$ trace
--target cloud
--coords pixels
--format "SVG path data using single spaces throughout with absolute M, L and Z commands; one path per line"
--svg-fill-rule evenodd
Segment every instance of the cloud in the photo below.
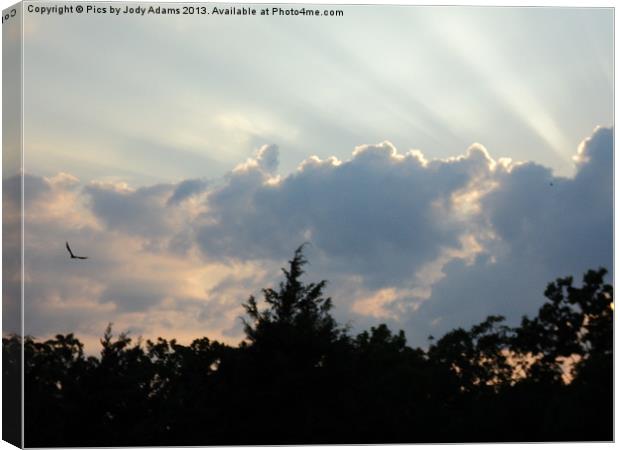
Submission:
M 168 199 L 167 204 L 170 205 L 174 205 L 179 203 L 197 194 L 204 192 L 208 186 L 208 182 L 206 180 L 198 179 L 189 179 L 181 182 L 177 185 L 172 194 Z
M 243 300 L 278 281 L 279 271 L 296 247 L 307 240 L 308 278 L 329 280 L 328 293 L 335 299 L 335 317 L 359 330 L 385 320 L 393 328 L 404 328 L 413 345 L 423 345 L 429 333 L 438 336 L 452 328 L 480 321 L 488 314 L 503 314 L 513 321 L 538 309 L 546 283 L 561 275 L 579 275 L 589 268 L 612 265 L 612 171 L 613 129 L 599 128 L 578 148 L 574 177 L 557 177 L 550 169 L 535 163 L 493 159 L 483 145 L 473 144 L 462 156 L 428 160 L 419 149 L 400 153 L 390 142 L 356 147 L 349 159 L 308 157 L 291 174 L 278 174 L 279 149 L 272 145 L 260 147 L 254 157 L 237 166 L 219 182 L 195 179 L 135 188 L 121 183 L 83 182 L 66 173 L 49 178 L 26 176 L 27 330 L 37 335 L 76 330 L 94 342 L 109 321 L 147 336 L 161 335 L 189 338 L 206 335 L 236 344 L 242 337 L 239 317 Z M 66 258 L 64 240 L 92 259 L 79 264 Z M 5 180 L 5 191 L 19 185 L 13 180 Z
M 427 161 L 419 150 L 400 154 L 389 142 L 356 148 L 349 161 L 312 157 L 302 162 L 297 171 L 281 179 L 265 172 L 256 164 L 247 164 L 229 177 L 227 183 L 209 194 L 209 210 L 197 220 L 197 241 L 206 258 L 284 260 L 293 247 L 306 240 L 311 242 L 313 269 L 334 286 L 345 285 L 336 301 L 343 317 L 365 325 L 370 318 L 393 320 L 393 326 L 404 326 L 415 341 L 420 343 L 428 331 L 441 331 L 483 319 L 486 314 L 504 314 L 514 320 L 539 308 L 545 284 L 559 276 L 582 273 L 590 267 L 611 266 L 612 238 L 612 168 L 613 130 L 600 128 L 580 146 L 574 178 L 558 177 L 549 169 L 538 164 L 493 160 L 483 145 L 473 144 L 463 156 Z
M 158 185 L 133 189 L 122 183 L 115 184 L 107 183 L 93 183 L 85 188 L 85 192 L 90 198 L 91 202 L 90 207 L 97 218 L 109 228 L 130 234 L 143 235 L 162 235 L 170 230 L 168 218 L 164 211 L 166 207 L 166 203 L 171 191 L 171 187 L 167 185 Z
M 225 185 L 213 190 L 208 196 L 208 210 L 200 217 L 196 229 L 197 241 L 206 258 L 261 259 L 283 259 L 300 243 L 310 240 L 328 263 L 331 272 L 362 275 L 365 285 L 379 290 L 413 277 L 419 269 L 442 254 L 446 248 L 461 248 L 460 241 L 471 219 L 452 199 L 456 196 L 482 189 L 492 175 L 492 161 L 482 146 L 472 146 L 465 155 L 447 160 L 426 161 L 420 152 L 399 153 L 388 141 L 378 145 L 357 147 L 349 161 L 321 160 L 315 156 L 304 161 L 296 172 L 280 179 L 265 172 L 259 164 L 245 164 L 242 169 L 233 172 Z
M 613 136 L 612 130 L 600 128 L 581 145 L 579 154 L 582 160 L 577 166 L 577 172 L 574 178 L 553 177 L 548 170 L 533 163 L 519 165 L 509 172 L 499 174 L 499 187 L 484 198 L 483 207 L 493 229 L 501 240 L 509 245 L 513 255 L 538 261 L 544 266 L 573 271 L 579 269 L 584 262 L 610 264 L 613 218 L 613 166 L 612 162 Z
M 481 200 L 483 215 L 493 235 L 472 265 L 457 259 L 444 266 L 445 276 L 433 287 L 432 294 L 416 313 L 410 316 L 406 327 L 412 337 L 421 340 L 427 332 L 429 323 L 435 323 L 433 334 L 438 335 L 454 327 L 472 324 L 488 314 L 503 314 L 514 323 L 524 314 L 533 314 L 541 305 L 546 284 L 559 276 L 573 275 L 578 279 L 588 269 L 602 266 L 613 271 L 613 129 L 599 128 L 580 147 L 577 160 L 577 172 L 573 178 L 556 177 L 546 168 L 533 163 L 516 165 L 509 170 L 499 170 L 496 174 L 497 186 Z
M 268 174 L 273 174 L 277 170 L 279 163 L 279 151 L 277 146 L 273 145 L 263 145 L 257 152 L 255 161 L 256 161 L 258 167 Z

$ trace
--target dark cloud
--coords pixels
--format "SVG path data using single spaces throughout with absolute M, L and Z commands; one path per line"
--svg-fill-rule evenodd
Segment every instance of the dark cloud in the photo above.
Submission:
M 503 314 L 512 322 L 519 320 L 522 315 L 535 313 L 544 300 L 543 293 L 547 283 L 561 276 L 573 275 L 578 280 L 587 269 L 605 267 L 610 271 L 611 282 L 613 266 L 613 130 L 600 128 L 584 143 L 578 157 L 577 172 L 573 178 L 555 178 L 548 169 L 532 163 L 520 165 L 511 170 L 498 173 L 498 187 L 482 199 L 483 214 L 487 216 L 496 238 L 472 265 L 456 260 L 444 267 L 445 277 L 433 287 L 432 295 L 408 321 L 407 329 L 416 340 L 421 341 L 432 323 L 433 334 L 438 335 L 457 326 L 468 326 L 490 314 Z
M 256 165 L 247 165 L 230 176 L 226 185 L 210 192 L 208 210 L 197 230 L 198 243 L 208 258 L 284 260 L 296 246 L 305 241 L 311 241 L 317 256 L 314 261 L 314 269 L 337 284 L 348 275 L 359 276 L 368 293 L 383 288 L 412 289 L 421 283 L 415 276 L 431 262 L 439 261 L 436 271 L 437 280 L 428 283 L 431 294 L 427 300 L 402 296 L 385 305 L 419 343 L 432 330 L 438 332 L 480 320 L 489 314 L 503 314 L 516 321 L 524 313 L 532 313 L 539 307 L 546 284 L 559 276 L 571 274 L 579 276 L 587 269 L 602 266 L 611 268 L 613 216 L 612 189 L 612 166 L 613 131 L 600 127 L 580 148 L 574 177 L 556 177 L 550 169 L 534 163 L 502 165 L 493 161 L 482 147 L 475 145 L 462 157 L 425 162 L 419 153 L 400 154 L 388 143 L 357 148 L 350 161 L 307 159 L 294 174 L 276 181 Z M 468 256 L 460 238 L 471 236 L 476 245 Z M 342 299 L 347 310 L 356 299 Z
M 532 163 L 520 166 L 508 173 L 501 174 L 500 186 L 483 199 L 483 208 L 494 230 L 505 244 L 510 246 L 511 257 L 529 260 L 550 268 L 571 273 L 583 269 L 584 264 L 610 265 L 612 252 L 613 208 L 613 135 L 611 130 L 599 128 L 589 141 L 584 142 L 580 155 L 586 157 L 577 165 L 577 172 L 574 178 L 553 178 L 547 169 Z
M 69 297 L 79 308 L 71 316 L 74 324 L 94 308 L 114 317 L 145 312 L 153 318 L 143 329 L 152 329 L 174 309 L 182 320 L 193 320 L 219 330 L 223 335 L 238 336 L 241 328 L 235 314 L 241 301 L 278 281 L 279 270 L 298 245 L 308 240 L 309 278 L 329 280 L 328 291 L 334 296 L 336 317 L 361 329 L 385 320 L 391 327 L 404 329 L 414 345 L 423 345 L 429 333 L 438 336 L 456 326 L 467 326 L 491 314 L 505 314 L 512 322 L 538 309 L 546 283 L 569 273 L 578 277 L 587 269 L 602 266 L 612 269 L 613 191 L 613 130 L 600 127 L 579 149 L 574 177 L 556 177 L 551 170 L 536 163 L 504 164 L 493 160 L 482 146 L 476 144 L 460 157 L 427 161 L 420 152 L 399 153 L 389 142 L 358 147 L 349 160 L 308 158 L 290 175 L 278 176 L 279 150 L 274 146 L 262 146 L 254 157 L 233 169 L 218 186 L 199 179 L 132 189 L 119 184 L 90 184 L 80 191 L 74 178 L 66 174 L 47 179 L 33 176 L 26 179 L 28 199 L 51 199 L 47 209 L 39 211 L 27 229 L 33 290 L 38 314 L 51 313 L 59 299 Z M 70 261 L 54 262 L 66 256 L 61 245 L 69 234 L 81 250 L 97 256 L 88 265 L 69 266 Z M 70 227 L 64 215 L 57 215 L 56 203 L 74 215 Z M 213 266 L 213 278 L 194 271 Z M 37 332 L 45 331 L 45 320 L 36 319 Z M 203 292 L 199 288 L 206 279 L 211 287 Z M 62 278 L 67 270 L 76 278 Z M 92 295 L 91 303 L 80 299 Z M 193 195 L 198 201 L 186 202 Z
M 207 189 L 208 185 L 208 181 L 201 179 L 189 179 L 181 182 L 176 186 L 171 196 L 168 198 L 167 203 L 169 205 L 174 205 L 178 204 L 187 199 L 195 195 L 203 192 Z
M 52 188 L 50 184 L 45 178 L 31 175 L 32 174 L 24 174 L 23 176 L 15 175 L 7 178 L 3 178 L 2 184 L 3 190 L 3 213 L 6 214 L 7 209 L 12 219 L 20 214 L 22 197 L 23 193 L 25 203 L 30 204 L 38 201 L 47 194 L 50 194 Z M 23 180 L 23 192 L 22 189 L 22 178 Z
M 92 211 L 108 228 L 130 234 L 146 236 L 153 236 L 162 235 L 170 231 L 168 223 L 168 213 L 166 209 L 166 202 L 172 191 L 171 185 L 157 185 L 133 190 L 126 187 L 107 184 L 90 184 L 83 189 L 89 197 Z
M 132 279 L 118 279 L 110 280 L 100 297 L 101 301 L 105 303 L 112 303 L 116 306 L 116 310 L 120 312 L 126 312 L 147 311 L 158 306 L 168 292 L 166 288 L 164 279 L 158 280 L 148 280 Z
M 475 146 L 465 156 L 448 161 L 435 161 L 427 164 L 417 152 L 401 156 L 390 143 L 358 148 L 350 161 L 340 163 L 333 160 L 307 159 L 296 172 L 275 183 L 258 165 L 246 164 L 243 169 L 232 173 L 226 185 L 212 191 L 209 196 L 209 212 L 202 217 L 203 223 L 197 227 L 198 242 L 208 258 L 253 258 L 282 259 L 303 241 L 310 241 L 325 255 L 334 271 L 361 274 L 369 286 L 380 287 L 399 282 L 413 275 L 421 265 L 437 257 L 443 246 L 458 246 L 463 227 L 450 204 L 451 195 L 482 177 L 490 177 L 490 160 L 484 150 Z

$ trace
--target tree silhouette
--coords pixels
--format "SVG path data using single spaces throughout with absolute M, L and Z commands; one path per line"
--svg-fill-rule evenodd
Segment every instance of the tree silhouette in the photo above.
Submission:
M 247 415 L 246 425 L 256 437 L 257 443 L 290 443 L 318 442 L 314 430 L 321 428 L 328 436 L 333 425 L 326 420 L 328 409 L 335 406 L 333 390 L 337 385 L 343 384 L 344 373 L 341 369 L 348 347 L 348 336 L 331 315 L 332 299 L 323 295 L 326 281 L 305 284 L 301 279 L 307 259 L 303 256 L 304 244 L 296 249 L 287 269 L 282 267 L 284 278 L 277 289 L 267 288 L 262 290 L 265 308 L 261 309 L 252 295 L 244 305 L 248 317 L 243 321 L 248 343 L 241 347 L 245 356 L 241 363 L 246 364 L 245 369 L 253 373 L 254 377 L 243 389 L 247 389 L 247 395 L 253 402 L 248 401 L 243 407 Z M 265 414 L 270 420 L 254 427 L 257 417 Z
M 583 284 L 581 288 L 573 287 L 573 277 L 559 278 L 548 285 L 544 295 L 550 300 L 541 307 L 536 317 L 532 319 L 524 317 L 513 342 L 513 349 L 520 353 L 529 355 L 536 360 L 528 370 L 529 377 L 547 379 L 560 383 L 563 373 L 562 363 L 564 358 L 577 357 L 580 362 L 576 365 L 574 375 L 591 361 L 612 358 L 613 327 L 613 289 L 611 285 L 603 283 L 606 269 L 601 268 L 597 271 L 591 270 L 583 276 Z
M 320 444 L 600 440 L 613 440 L 613 287 L 604 282 L 605 269 L 585 273 L 581 287 L 574 287 L 572 277 L 560 278 L 549 284 L 545 292 L 547 299 L 534 318 L 524 317 L 518 327 L 508 327 L 501 316 L 492 316 L 468 329 L 458 328 L 431 342 L 427 350 L 409 347 L 403 330 L 394 333 L 383 323 L 353 336 L 331 316 L 332 300 L 323 294 L 327 282 L 303 283 L 305 260 L 302 246 L 296 250 L 277 289 L 264 288 L 262 305 L 252 296 L 246 301 L 245 340 L 236 348 L 203 337 L 186 346 L 167 339 L 134 341 L 126 334 L 113 335 L 111 325 L 103 333 L 100 356 L 85 356 L 82 343 L 72 334 L 60 335 L 44 341 L 7 335 L 3 340 L 3 376 L 16 383 L 22 343 L 24 350 L 25 412 L 25 446 L 36 447 L 174 445 Z M 565 363 L 566 357 L 575 361 L 571 369 Z
M 454 382 L 460 392 L 469 392 L 475 390 L 483 390 L 487 388 L 495 390 L 511 382 L 513 369 L 508 362 L 508 355 L 506 351 L 508 346 L 510 331 L 509 327 L 501 325 L 505 318 L 501 316 L 490 316 L 483 322 L 474 326 L 468 331 L 459 328 L 448 333 L 429 348 L 429 357 L 436 363 L 443 365 L 454 377 Z
M 331 298 L 322 296 L 326 284 L 325 280 L 315 283 L 304 284 L 300 279 L 304 272 L 303 267 L 307 262 L 303 254 L 303 245 L 296 249 L 293 259 L 289 261 L 289 269 L 281 268 L 285 279 L 279 285 L 279 289 L 266 288 L 262 291 L 267 308 L 260 310 L 254 296 L 250 296 L 247 302 L 243 304 L 250 320 L 243 319 L 245 332 L 252 348 L 259 353 L 286 358 L 287 364 L 298 364 L 304 367 L 312 367 L 323 362 L 333 344 L 344 336 L 344 331 L 336 322 L 329 312 L 333 307 Z
M 23 360 L 22 347 L 22 339 L 18 336 L 13 334 L 2 338 L 2 345 L 3 353 L 2 376 L 2 406 L 4 414 L 2 416 L 2 439 L 18 447 L 22 447 L 22 414 L 23 410 L 22 403 L 22 364 Z

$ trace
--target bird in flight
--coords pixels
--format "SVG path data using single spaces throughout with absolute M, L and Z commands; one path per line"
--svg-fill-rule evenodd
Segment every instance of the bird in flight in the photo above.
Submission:
M 82 256 L 78 256 L 74 255 L 70 247 L 68 242 L 66 242 L 66 247 L 70 255 L 71 259 L 88 259 L 88 257 Z

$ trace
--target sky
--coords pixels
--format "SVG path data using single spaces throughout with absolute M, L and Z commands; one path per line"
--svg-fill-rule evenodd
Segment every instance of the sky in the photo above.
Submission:
M 405 331 L 411 345 L 426 345 L 429 334 L 437 337 L 458 326 L 468 327 L 491 314 L 504 314 L 511 323 L 538 310 L 546 284 L 559 276 L 574 275 L 578 281 L 585 270 L 602 266 L 612 269 L 613 179 L 613 14 L 612 9 L 342 6 L 343 18 L 170 16 L 26 15 L 24 26 L 24 126 L 26 217 L 25 332 L 42 337 L 61 332 L 75 332 L 93 350 L 108 321 L 137 337 L 175 337 L 184 343 L 204 335 L 236 345 L 243 338 L 240 303 L 279 281 L 279 271 L 300 244 L 307 241 L 307 282 L 327 278 L 336 318 L 358 332 L 382 322 Z M 65 240 L 89 261 L 69 260 Z M 18 189 L 15 179 L 5 177 L 4 190 Z

